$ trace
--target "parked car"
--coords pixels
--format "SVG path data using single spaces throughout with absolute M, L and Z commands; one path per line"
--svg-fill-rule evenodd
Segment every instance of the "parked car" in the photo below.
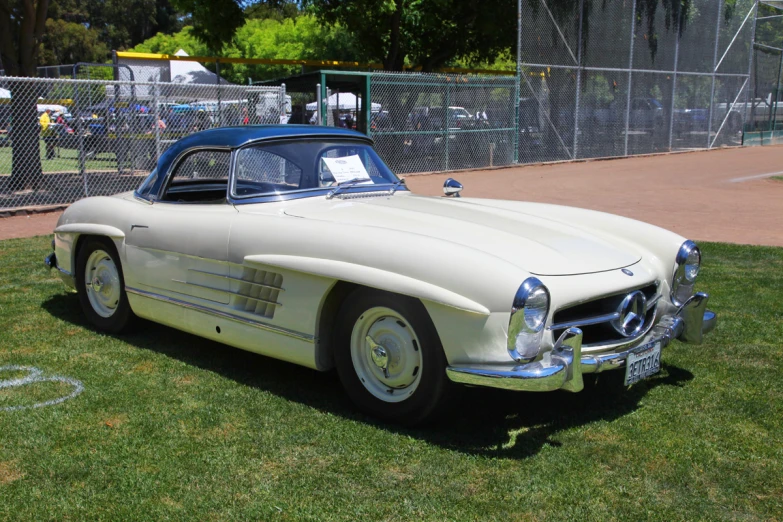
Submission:
M 674 339 L 696 343 L 716 325 L 716 314 L 706 309 L 708 294 L 694 292 L 702 258 L 698 246 L 673 232 L 626 218 L 593 211 L 546 204 L 458 197 L 461 186 L 450 178 L 444 187 L 447 198 L 413 195 L 376 154 L 368 137 L 346 129 L 295 125 L 213 128 L 185 137 L 168 148 L 149 177 L 133 192 L 83 199 L 70 206 L 59 219 L 47 265 L 56 268 L 65 283 L 76 289 L 83 312 L 96 329 L 114 333 L 131 328 L 135 315 L 233 346 L 323 371 L 336 368 L 347 394 L 360 408 L 385 419 L 411 424 L 431 418 L 454 383 L 527 391 L 583 390 L 583 374 L 623 369 L 627 385 L 659 372 L 661 349 Z
M 470 113 L 464 107 L 450 106 L 448 107 L 415 107 L 408 117 L 409 126 L 414 130 L 438 130 L 467 128 L 472 127 L 475 123 Z
M 663 132 L 667 122 L 663 106 L 656 98 L 637 97 L 630 100 L 631 104 L 629 110 L 626 112 L 626 102 L 624 98 L 607 103 L 585 102 L 580 105 L 579 112 L 579 133 L 588 133 L 607 132 L 615 134 L 623 133 L 625 129 L 627 112 L 629 130 L 634 132 L 657 133 Z M 558 114 L 558 127 L 566 134 L 573 133 L 574 117 L 574 107 L 568 107 L 560 110 Z

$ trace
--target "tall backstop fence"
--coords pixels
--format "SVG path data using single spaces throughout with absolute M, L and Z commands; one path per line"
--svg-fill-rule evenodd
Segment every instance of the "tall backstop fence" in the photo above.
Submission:
M 783 2 L 769 2 L 760 2 L 757 14 L 755 18 L 754 45 L 750 82 L 750 98 L 753 102 L 750 108 L 753 112 L 750 116 L 751 125 L 745 130 L 744 143 L 750 145 L 783 144 Z
M 175 141 L 193 132 L 219 126 L 259 123 L 278 123 L 285 112 L 285 90 L 279 87 L 187 84 L 35 78 L 0 77 L 0 212 L 13 209 L 67 204 L 87 196 L 108 195 L 133 189 L 151 172 L 161 154 Z
M 741 144 L 743 125 L 749 121 L 748 100 L 752 34 L 756 0 L 696 0 L 667 3 L 635 1 L 627 2 L 603 2 L 579 0 L 573 10 L 555 10 L 552 0 L 524 3 L 521 56 L 524 69 L 537 74 L 522 76 L 521 99 L 533 99 L 546 116 L 540 147 L 523 153 L 526 161 L 617 156 Z
M 382 106 L 375 111 L 370 131 L 383 158 L 400 172 L 430 171 L 599 157 L 610 157 L 774 142 L 783 125 L 783 105 L 780 111 L 783 31 L 783 2 L 752 0 L 692 0 L 685 2 L 576 0 L 568 3 L 545 0 L 525 0 L 521 3 L 520 62 L 518 77 L 441 74 L 395 74 L 383 72 L 371 73 L 371 101 Z

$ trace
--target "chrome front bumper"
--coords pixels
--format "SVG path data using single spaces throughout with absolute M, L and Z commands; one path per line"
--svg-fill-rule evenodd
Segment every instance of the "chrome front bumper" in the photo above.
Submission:
M 540 361 L 525 364 L 454 366 L 447 367 L 447 374 L 451 381 L 465 384 L 521 391 L 550 391 L 561 389 L 573 392 L 581 391 L 584 387 L 582 375 L 586 373 L 594 373 L 623 368 L 629 354 L 657 342 L 664 347 L 675 338 L 687 343 L 701 344 L 704 335 L 714 329 L 717 321 L 716 314 L 705 308 L 709 297 L 706 293 L 696 293 L 673 315 L 663 316 L 657 325 L 635 346 L 627 350 L 582 356 L 582 330 L 572 327 L 562 334 L 551 351 Z

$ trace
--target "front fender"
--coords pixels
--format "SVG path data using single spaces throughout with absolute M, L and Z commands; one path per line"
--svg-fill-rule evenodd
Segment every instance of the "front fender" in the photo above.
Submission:
M 358 284 L 430 301 L 475 314 L 488 316 L 490 312 L 488 308 L 468 298 L 441 287 L 400 274 L 380 269 L 342 261 L 299 256 L 279 255 L 251 255 L 244 258 L 245 263 L 277 267 Z
M 106 225 L 90 223 L 71 223 L 56 227 L 54 231 L 55 234 L 74 234 L 81 235 L 85 234 L 89 235 L 106 236 L 115 239 L 122 239 L 125 237 L 125 233 L 116 227 Z

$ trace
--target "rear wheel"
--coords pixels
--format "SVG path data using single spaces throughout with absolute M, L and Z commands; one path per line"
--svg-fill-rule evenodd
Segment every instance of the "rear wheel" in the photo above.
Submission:
M 446 372 L 446 359 L 438 336 L 424 306 L 417 299 L 361 287 L 348 296 L 339 313 L 335 341 L 335 362 L 342 383 L 352 401 L 367 413 L 384 419 L 409 425 L 418 424 L 430 419 L 437 413 L 450 387 Z
M 113 243 L 108 238 L 89 238 L 81 247 L 77 254 L 76 265 L 76 285 L 81 306 L 88 319 L 100 330 L 111 333 L 118 333 L 126 328 L 134 317 L 129 305 L 124 286 L 124 279 L 117 251 Z

